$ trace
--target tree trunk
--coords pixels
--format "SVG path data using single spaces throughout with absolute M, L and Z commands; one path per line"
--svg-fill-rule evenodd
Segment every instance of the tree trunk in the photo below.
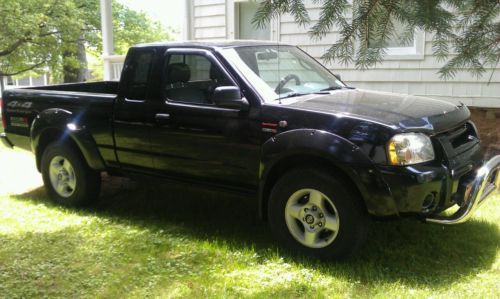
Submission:
M 64 83 L 79 82 L 83 82 L 88 80 L 87 58 L 86 57 L 85 41 L 81 35 L 77 43 L 76 51 L 65 51 L 63 55 L 63 60 L 75 60 L 79 63 L 75 68 L 75 64 L 65 62 L 63 66 L 63 74 Z
M 0 99 L 2 96 L 2 94 L 5 88 L 4 83 L 4 77 L 2 76 L 0 76 Z

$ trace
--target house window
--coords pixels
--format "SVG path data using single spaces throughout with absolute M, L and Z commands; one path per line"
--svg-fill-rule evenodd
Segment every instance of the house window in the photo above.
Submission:
M 33 77 L 32 80 L 32 85 L 35 86 L 41 86 L 45 85 L 45 80 L 44 76 L 40 76 L 38 77 Z
M 256 27 L 252 22 L 253 19 L 259 7 L 260 1 L 254 1 L 250 0 L 246 1 L 235 1 L 235 39 L 260 40 L 271 40 L 271 31 L 269 22 L 263 27 Z
M 18 84 L 16 85 L 21 86 L 28 86 L 32 85 L 30 83 L 30 78 L 28 77 L 23 77 L 25 78 L 18 79 Z
M 404 41 L 406 26 L 398 20 L 393 20 L 394 27 L 394 31 L 387 41 L 386 47 L 386 55 L 385 59 L 389 60 L 394 59 L 423 59 L 425 42 L 424 35 L 423 31 L 417 29 L 414 34 L 412 39 Z M 372 47 L 377 47 L 374 43 L 369 41 L 369 45 Z

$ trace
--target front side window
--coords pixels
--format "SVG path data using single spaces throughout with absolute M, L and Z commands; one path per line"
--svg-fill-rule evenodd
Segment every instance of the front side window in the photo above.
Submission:
M 223 54 L 231 63 L 243 73 L 261 95 L 267 103 L 283 98 L 298 95 L 321 92 L 345 87 L 345 85 L 319 63 L 297 48 L 290 46 L 276 46 L 254 46 L 224 49 Z
M 232 86 L 233 84 L 219 67 L 205 56 L 197 54 L 172 54 L 167 57 L 168 62 L 165 67 L 164 74 L 163 94 L 170 101 L 200 104 L 213 104 L 212 97 L 216 88 L 222 86 Z

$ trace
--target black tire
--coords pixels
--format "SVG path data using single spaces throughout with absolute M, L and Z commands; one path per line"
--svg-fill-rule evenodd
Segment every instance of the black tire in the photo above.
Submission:
M 41 163 L 41 171 L 45 187 L 50 198 L 57 203 L 65 206 L 80 207 L 87 205 L 98 199 L 101 186 L 101 178 L 100 173 L 90 168 L 77 149 L 70 144 L 58 142 L 55 142 L 48 145 L 43 153 Z M 55 189 L 50 176 L 50 163 L 56 160 L 56 158 L 62 157 L 69 163 L 73 171 L 72 176 L 76 181 L 73 182 L 75 187 L 68 192 L 67 196 L 63 196 Z
M 339 260 L 348 258 L 361 248 L 366 239 L 370 220 L 362 201 L 357 192 L 347 183 L 322 170 L 305 168 L 292 170 L 281 177 L 271 191 L 268 208 L 268 217 L 271 230 L 279 242 L 294 253 L 299 253 L 322 259 L 332 259 Z M 319 191 L 321 195 L 327 196 L 329 201 L 322 200 L 324 204 L 325 214 L 332 215 L 337 221 L 332 223 L 338 223 L 337 230 L 328 230 L 326 222 L 323 223 L 323 228 L 317 221 L 311 226 L 306 220 L 314 219 L 319 222 L 324 215 L 320 213 L 306 219 L 313 209 L 301 209 L 310 204 L 309 195 L 306 195 L 293 205 L 300 207 L 300 219 L 291 218 L 286 211 L 287 203 L 294 198 L 301 197 L 301 192 L 308 192 L 307 190 Z M 319 229 L 318 238 L 313 238 L 317 244 L 309 246 L 305 245 L 306 224 L 311 228 L 316 224 L 315 230 Z M 301 228 L 305 239 L 299 240 L 298 236 Z M 333 208 L 325 208 L 331 203 L 333 204 Z M 313 246 L 325 246 L 316 248 Z M 310 212 L 302 212 L 306 210 Z

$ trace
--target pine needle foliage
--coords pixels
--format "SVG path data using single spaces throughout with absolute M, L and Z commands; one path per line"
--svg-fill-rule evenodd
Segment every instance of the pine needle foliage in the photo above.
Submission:
M 386 53 L 389 39 L 395 36 L 396 26 L 404 26 L 403 34 L 398 36 L 401 43 L 408 44 L 412 41 L 416 30 L 422 30 L 432 35 L 432 52 L 443 65 L 439 71 L 441 78 L 446 79 L 454 77 L 459 70 L 466 70 L 479 77 L 485 74 L 488 69 L 493 69 L 498 65 L 500 58 L 500 0 L 308 0 L 321 7 L 319 18 L 312 22 L 304 1 L 296 0 L 267 0 L 262 2 L 253 20 L 255 26 L 263 26 L 272 19 L 284 14 L 290 14 L 300 26 L 308 27 L 311 38 L 315 40 L 326 38 L 326 34 L 334 30 L 339 32 L 339 36 L 322 57 L 326 62 L 338 61 L 344 64 L 352 63 L 359 69 L 366 69 L 380 63 Z

